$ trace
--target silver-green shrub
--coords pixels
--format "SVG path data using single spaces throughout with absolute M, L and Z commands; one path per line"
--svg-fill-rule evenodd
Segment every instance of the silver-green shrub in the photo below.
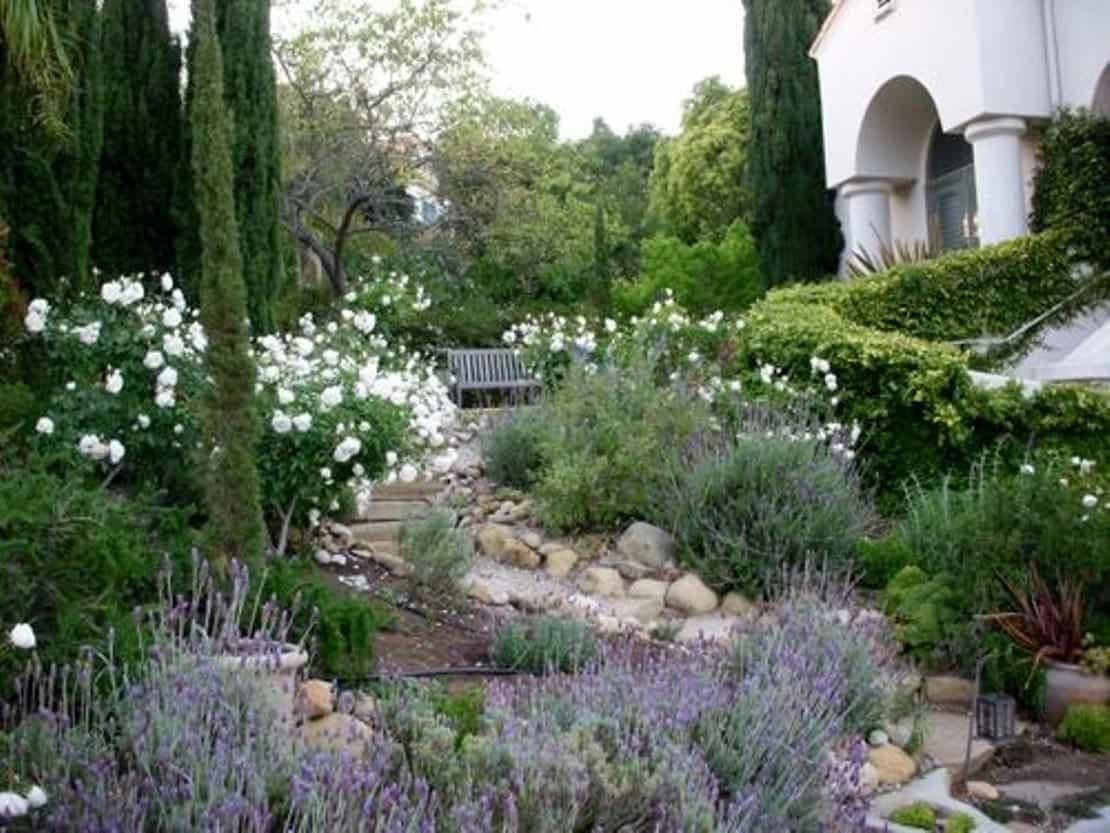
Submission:
M 400 529 L 399 538 L 400 555 L 413 567 L 412 577 L 418 583 L 436 590 L 450 590 L 461 577 L 466 574 L 474 559 L 474 549 L 473 540 L 467 532 L 456 527 L 456 515 L 449 510 L 438 509 L 422 519 L 405 522 Z

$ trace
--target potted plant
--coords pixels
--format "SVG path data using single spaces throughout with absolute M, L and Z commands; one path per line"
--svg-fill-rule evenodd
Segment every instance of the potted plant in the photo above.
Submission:
M 1011 581 L 1003 580 L 1017 607 L 1017 611 L 994 614 L 986 618 L 997 623 L 1019 648 L 1034 655 L 1034 668 L 1043 662 L 1046 669 L 1045 719 L 1052 726 L 1058 724 L 1069 706 L 1076 703 L 1104 703 L 1110 701 L 1110 677 L 1097 671 L 1093 663 L 1083 664 L 1087 646 L 1083 625 L 1085 609 L 1085 589 L 1082 581 L 1059 578 L 1055 589 L 1033 568 L 1027 587 L 1020 587 Z

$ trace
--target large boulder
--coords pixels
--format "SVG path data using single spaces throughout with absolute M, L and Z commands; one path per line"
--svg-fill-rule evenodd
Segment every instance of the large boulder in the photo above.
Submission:
M 613 602 L 612 607 L 614 614 L 620 620 L 632 620 L 645 625 L 655 622 L 662 615 L 664 608 L 663 602 L 658 599 L 636 598 L 627 598 Z
M 306 722 L 301 728 L 302 738 L 308 747 L 324 751 L 340 752 L 345 750 L 354 756 L 362 756 L 366 754 L 374 737 L 373 731 L 366 723 L 351 715 L 336 712 L 316 720 Z
M 663 529 L 643 522 L 635 522 L 625 532 L 617 542 L 617 551 L 626 558 L 654 569 L 661 569 L 674 565 L 674 538 Z
M 901 749 L 890 744 L 869 750 L 869 761 L 877 770 L 879 782 L 883 784 L 901 785 L 909 781 L 916 772 L 916 765 L 913 759 Z
M 296 709 L 298 714 L 310 720 L 315 720 L 331 714 L 335 709 L 335 694 L 333 686 L 328 682 L 317 679 L 309 679 L 301 684 L 298 691 L 296 701 Z
M 591 595 L 615 598 L 623 597 L 625 592 L 623 579 L 616 570 L 604 567 L 589 567 L 578 577 L 578 587 L 585 593 Z
M 697 615 L 711 612 L 718 607 L 718 598 L 716 593 L 707 586 L 696 574 L 688 573 L 683 577 L 671 584 L 667 591 L 666 598 L 667 605 L 681 612 L 692 615 Z
M 758 614 L 758 608 L 753 602 L 743 595 L 737 592 L 730 592 L 726 594 L 721 603 L 721 613 L 742 618 L 755 618 Z
M 480 526 L 476 536 L 479 549 L 486 555 L 496 561 L 518 567 L 533 569 L 541 564 L 541 556 L 517 538 L 512 528 L 493 523 Z
M 652 599 L 664 604 L 669 583 L 662 581 L 651 579 L 641 579 L 633 583 L 628 590 L 628 594 L 630 598 L 639 599 Z
M 567 576 L 575 567 L 580 559 L 578 553 L 568 548 L 561 548 L 547 553 L 545 560 L 545 571 L 553 577 L 562 578 Z

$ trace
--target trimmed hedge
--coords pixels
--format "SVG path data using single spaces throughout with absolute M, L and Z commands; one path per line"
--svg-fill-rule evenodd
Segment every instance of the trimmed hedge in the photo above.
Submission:
M 919 336 L 950 339 L 980 334 L 984 328 L 1000 332 L 1015 328 L 1076 290 L 1064 251 L 1056 235 L 1040 235 L 973 252 L 962 252 L 922 264 L 905 265 L 871 278 L 776 290 L 752 309 L 743 332 L 747 354 L 755 363 L 772 362 L 794 378 L 808 378 L 813 355 L 828 360 L 839 380 L 841 421 L 857 420 L 866 428 L 864 451 L 869 473 L 887 500 L 898 496 L 902 482 L 912 475 L 928 483 L 947 473 L 963 475 L 985 450 L 997 450 L 1018 462 L 1032 445 L 1110 462 L 1110 393 L 1079 385 L 1052 386 L 1032 398 L 1025 398 L 1016 384 L 994 392 L 976 388 L 970 380 L 968 356 L 956 349 Z
M 930 261 L 902 264 L 886 272 L 857 279 L 791 287 L 773 292 L 767 302 L 815 304 L 832 308 L 850 322 L 938 342 L 1008 334 L 1075 293 L 1081 284 L 1072 276 L 1072 261 L 1062 234 L 1049 233 L 1021 238 L 989 247 L 954 252 Z

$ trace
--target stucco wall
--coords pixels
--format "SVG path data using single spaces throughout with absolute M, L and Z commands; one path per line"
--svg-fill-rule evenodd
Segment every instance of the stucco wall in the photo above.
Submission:
M 1060 72 L 1064 103 L 1073 106 L 1092 106 L 1098 81 L 1110 61 L 1110 0 L 1055 0 L 1058 36 L 1060 44 Z

